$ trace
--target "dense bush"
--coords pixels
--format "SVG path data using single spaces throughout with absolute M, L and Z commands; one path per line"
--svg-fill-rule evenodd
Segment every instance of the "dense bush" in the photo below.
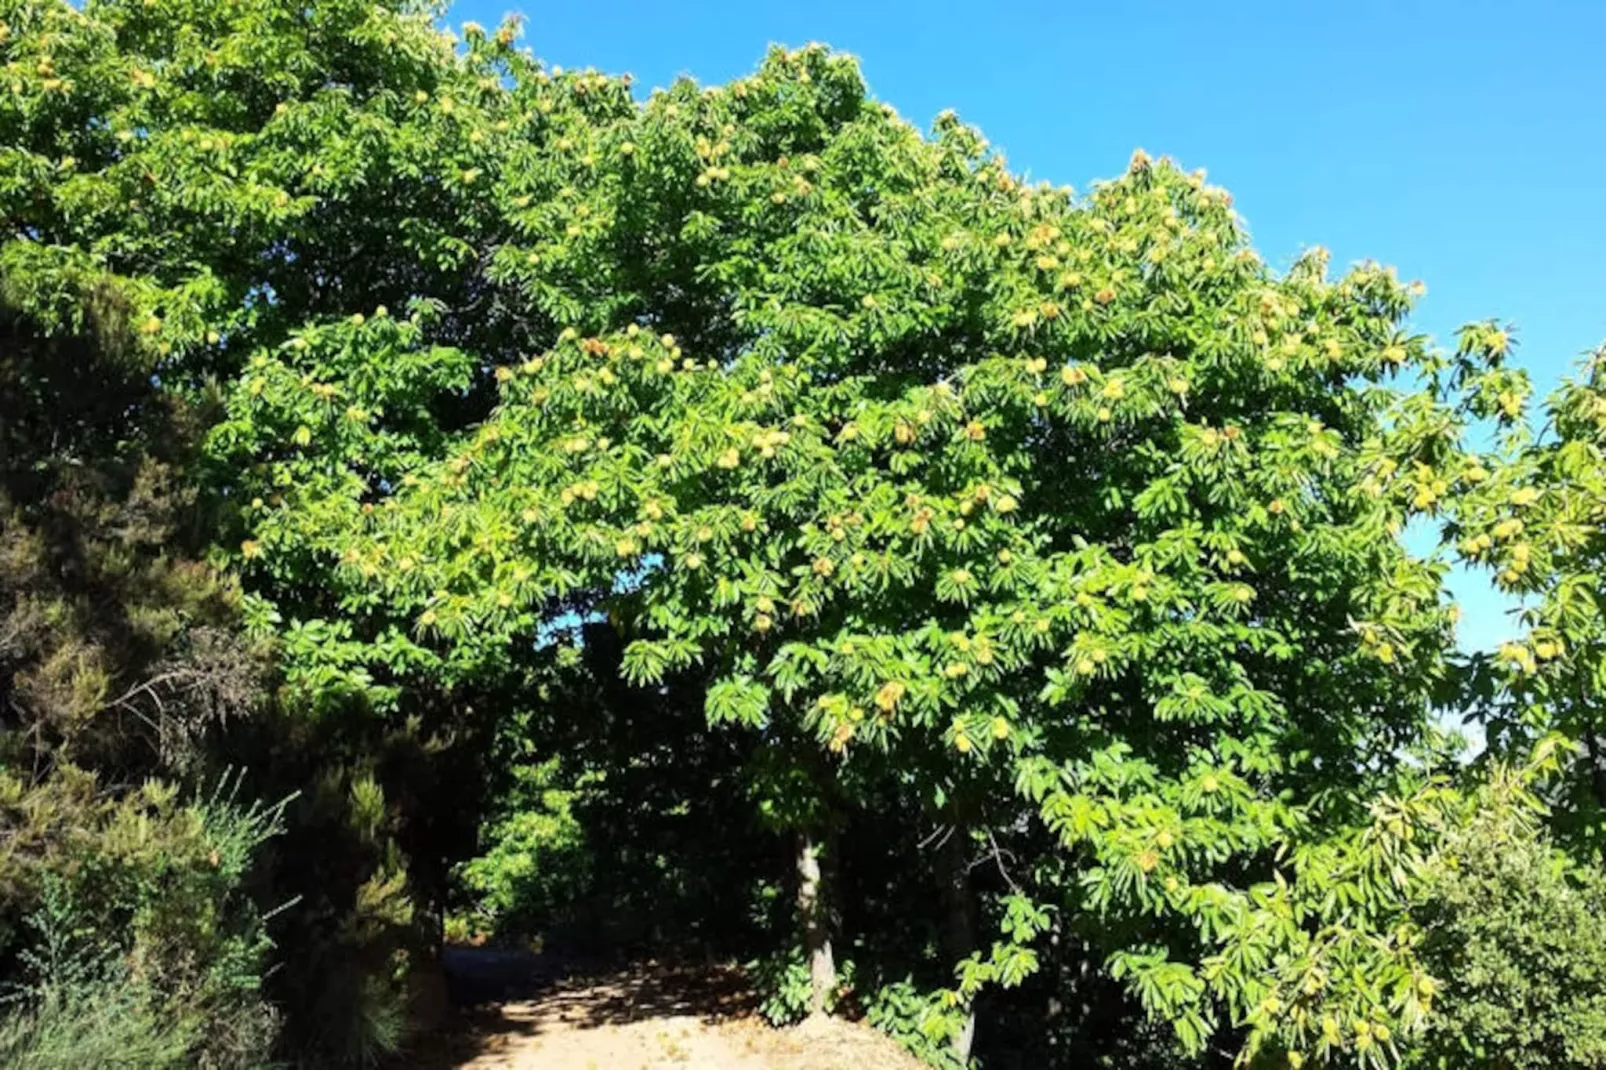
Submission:
M 1498 782 L 1478 796 L 1466 827 L 1457 829 L 1438 850 L 1416 917 L 1426 934 L 1422 956 L 1443 986 L 1439 1011 L 1410 1064 L 1440 1070 L 1479 1068 L 1511 1070 L 1606 1066 L 1606 879 L 1597 867 L 1579 865 L 1554 849 L 1531 802 Z
M 275 1038 L 276 1013 L 260 991 L 270 947 L 261 912 L 245 891 L 259 845 L 279 831 L 279 811 L 237 804 L 228 792 L 187 800 L 155 780 L 129 795 L 107 796 L 91 775 L 68 767 L 31 789 L 12 776 L 0 776 L 0 871 L 6 879 L 0 904 L 5 936 L 0 952 L 12 966 L 7 1016 L 0 1028 L 0 1050 L 7 1066 L 119 1065 L 238 1068 L 264 1066 Z

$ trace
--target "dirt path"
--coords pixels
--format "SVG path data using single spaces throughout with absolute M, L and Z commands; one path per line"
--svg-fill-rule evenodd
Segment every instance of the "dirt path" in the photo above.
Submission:
M 447 965 L 459 1010 L 456 1028 L 415 1064 L 419 1070 L 750 1070 L 920 1070 L 920 1065 L 885 1037 L 862 1025 L 832 1020 L 812 1022 L 787 1030 L 770 1029 L 756 1014 L 752 995 L 741 972 L 731 968 L 684 969 L 647 964 L 624 970 L 570 970 L 535 956 L 463 949 L 448 953 Z

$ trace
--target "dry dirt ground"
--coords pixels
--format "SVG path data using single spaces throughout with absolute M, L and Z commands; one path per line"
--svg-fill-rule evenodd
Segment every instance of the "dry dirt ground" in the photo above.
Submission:
M 645 964 L 622 970 L 565 970 L 531 955 L 467 949 L 449 953 L 448 963 L 456 1009 L 448 1029 L 417 1057 L 416 1070 L 773 1070 L 921 1070 L 921 1064 L 868 1026 L 836 1020 L 813 1021 L 790 1029 L 772 1029 L 756 1014 L 752 994 L 740 972 L 727 966 L 691 969 Z

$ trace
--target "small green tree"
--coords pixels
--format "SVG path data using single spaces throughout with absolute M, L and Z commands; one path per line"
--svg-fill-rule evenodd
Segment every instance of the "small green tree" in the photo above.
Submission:
M 1441 985 L 1436 1012 L 1407 1065 L 1436 1069 L 1542 1070 L 1606 1066 L 1606 881 L 1596 867 L 1576 865 L 1552 846 L 1538 802 L 1513 776 L 1497 771 L 1493 781 L 1473 796 L 1466 817 L 1438 846 L 1414 916 L 1426 935 L 1419 953 Z

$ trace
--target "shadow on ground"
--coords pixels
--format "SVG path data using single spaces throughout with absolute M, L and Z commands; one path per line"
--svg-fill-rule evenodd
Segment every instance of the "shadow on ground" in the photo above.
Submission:
M 452 1070 L 521 1039 L 535 1038 L 555 1030 L 594 1029 L 689 1016 L 711 1026 L 753 1016 L 757 1006 L 748 982 L 736 967 L 684 966 L 648 961 L 621 968 L 615 963 L 569 959 L 523 951 L 456 946 L 445 950 L 442 959 L 450 1008 L 442 1028 L 418 1045 L 405 1065 L 412 1070 Z

